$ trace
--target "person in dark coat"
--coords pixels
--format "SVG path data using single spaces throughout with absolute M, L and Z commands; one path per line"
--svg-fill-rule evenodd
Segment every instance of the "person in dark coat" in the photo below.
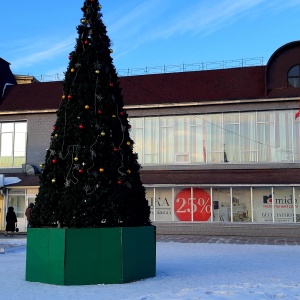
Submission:
M 11 236 L 13 236 L 16 228 L 17 218 L 13 207 L 8 207 L 8 210 L 6 216 L 6 230 L 5 235 L 6 237 L 9 231 L 11 232 Z
M 34 204 L 32 203 L 30 203 L 25 212 L 25 216 L 27 217 L 27 228 L 31 227 L 30 226 L 30 222 L 32 210 L 34 208 Z

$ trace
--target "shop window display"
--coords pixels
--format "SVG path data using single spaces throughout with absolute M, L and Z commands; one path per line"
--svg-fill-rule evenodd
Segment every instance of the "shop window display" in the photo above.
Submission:
M 213 188 L 212 192 L 213 206 L 214 207 L 213 212 L 213 221 L 230 222 L 231 220 L 231 206 L 230 193 L 230 189 L 229 187 L 227 188 Z
M 252 222 L 256 223 L 273 222 L 285 222 L 287 223 L 300 222 L 300 208 L 298 203 L 300 198 L 300 187 L 262 187 L 258 186 L 252 187 L 237 187 L 146 187 L 146 197 L 150 207 L 151 215 L 150 213 L 151 221 L 200 222 Z
M 232 189 L 232 202 L 233 218 L 233 222 L 251 222 L 252 220 L 251 201 L 251 197 L 250 188 L 241 188 L 235 187 L 233 188 Z
M 300 187 L 296 187 L 295 190 L 295 209 L 294 207 L 295 211 L 295 220 L 296 222 L 300 222 L 300 206 L 299 208 L 300 200 Z
M 274 222 L 286 222 L 290 223 L 294 221 L 294 202 L 293 191 L 292 187 L 274 187 L 273 192 L 274 198 L 273 203 L 274 201 Z
M 272 199 L 272 188 L 270 187 L 254 187 L 252 188 L 253 202 L 253 222 L 273 222 L 273 218 Z
M 174 199 L 174 205 L 175 219 L 178 221 L 189 221 L 202 222 L 206 222 L 211 220 L 211 214 L 212 210 L 211 203 L 210 190 L 203 188 L 192 188 L 178 188 L 174 189 L 175 198 Z
M 154 188 L 146 188 L 146 199 L 148 202 L 148 204 L 150 208 L 150 217 L 151 221 L 154 221 L 154 208 L 155 204 L 154 199 Z
M 147 188 L 146 197 L 150 206 L 150 216 L 152 221 L 172 221 L 172 188 Z

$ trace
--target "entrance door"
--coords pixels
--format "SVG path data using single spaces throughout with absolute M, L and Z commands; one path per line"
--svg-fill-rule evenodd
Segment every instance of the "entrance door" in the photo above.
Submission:
M 18 223 L 18 227 L 21 233 L 25 231 L 26 222 L 25 221 L 25 208 L 26 210 L 25 201 L 25 196 L 21 194 L 9 194 L 7 203 L 6 210 L 9 209 L 7 208 L 11 206 L 13 207 L 17 217 Z M 6 216 L 7 210 L 5 213 Z

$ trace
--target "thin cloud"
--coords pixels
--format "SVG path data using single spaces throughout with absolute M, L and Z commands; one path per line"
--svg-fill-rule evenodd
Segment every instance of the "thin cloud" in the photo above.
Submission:
M 127 36 L 133 33 L 140 32 L 144 25 L 153 21 L 153 17 L 154 17 L 163 12 L 168 8 L 170 1 L 166 0 L 162 3 L 162 0 L 154 0 L 150 1 L 146 1 L 139 4 L 129 11 L 122 17 L 116 21 L 114 21 L 112 25 L 109 26 L 109 34 L 120 34 L 120 32 L 124 33 L 125 32 Z
M 119 49 L 118 54 L 115 58 L 118 59 L 146 43 L 155 41 L 161 39 L 168 39 L 176 35 L 189 34 L 192 36 L 199 34 L 206 36 L 235 23 L 240 19 L 265 13 L 267 9 L 275 12 L 280 9 L 288 9 L 299 6 L 300 0 L 292 0 L 288 1 L 276 0 L 272 1 L 264 0 L 240 0 L 238 1 L 226 0 L 218 1 L 200 1 L 188 2 L 177 15 L 170 13 L 172 7 L 172 2 L 166 1 L 163 6 L 160 1 L 147 1 L 152 3 L 138 6 L 132 15 L 129 14 L 118 22 L 111 28 L 113 33 L 121 29 L 124 35 L 118 33 L 116 40 L 116 45 L 127 45 Z M 158 17 L 162 12 L 166 17 L 159 21 Z M 132 30 L 132 24 L 137 24 Z M 127 42 L 123 42 L 126 37 Z M 127 43 L 129 38 L 131 43 Z
M 71 46 L 75 44 L 74 38 L 70 38 L 62 42 L 52 43 L 48 43 L 43 45 L 43 49 L 39 49 L 41 45 L 34 45 L 26 46 L 17 50 L 21 53 L 26 52 L 21 58 L 11 61 L 10 62 L 14 69 L 20 69 L 42 63 L 44 61 L 50 60 L 61 54 L 66 52 Z M 27 55 L 26 53 L 31 53 Z
M 209 34 L 226 25 L 233 22 L 242 13 L 260 4 L 267 0 L 245 0 L 234 2 L 231 0 L 223 1 L 211 1 L 208 5 L 205 1 L 195 4 L 189 5 L 181 10 L 180 14 L 174 15 L 168 13 L 171 9 L 172 2 L 166 2 L 163 7 L 160 1 L 151 2 L 151 6 L 144 4 L 136 8 L 135 13 L 120 20 L 114 27 L 110 28 L 113 32 L 121 28 L 126 32 L 126 39 L 133 41 L 130 45 L 126 44 L 126 49 L 122 48 L 119 54 L 116 58 L 120 57 L 148 42 L 160 39 L 167 39 L 175 35 L 189 33 L 193 35 L 202 31 L 203 35 Z M 165 18 L 157 22 L 159 14 L 164 12 Z M 131 23 L 137 24 L 133 30 L 128 28 Z M 118 44 L 123 45 L 124 35 L 120 35 L 123 37 L 119 40 Z M 151 10 L 156 12 L 154 14 L 149 11 Z
M 233 23 L 244 13 L 256 7 L 267 0 L 248 0 L 238 1 L 226 0 L 224 1 L 217 1 L 214 5 L 213 2 L 209 2 L 209 5 L 204 5 L 203 2 L 197 5 L 191 6 L 173 19 L 170 23 L 163 27 L 166 29 L 162 31 L 157 30 L 153 35 L 153 38 L 168 38 L 176 34 L 184 34 L 188 32 L 195 34 L 201 32 L 205 35 L 213 32 L 222 27 L 227 26 L 228 22 Z

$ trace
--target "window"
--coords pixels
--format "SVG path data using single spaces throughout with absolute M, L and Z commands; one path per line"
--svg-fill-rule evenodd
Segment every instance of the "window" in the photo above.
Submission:
M 300 120 L 294 120 L 295 110 L 277 110 L 275 111 L 243 112 L 196 115 L 168 116 L 135 118 L 131 118 L 132 130 L 131 135 L 136 144 L 135 150 L 139 155 L 139 162 L 146 165 L 157 164 L 190 164 L 213 163 L 267 162 L 284 161 L 300 161 Z
M 289 85 L 296 88 L 300 88 L 300 65 L 294 65 L 288 72 L 288 81 Z
M 26 162 L 26 151 L 27 129 L 27 122 L 6 122 L 4 123 L 0 123 L 0 167 L 21 167 L 22 164 Z

